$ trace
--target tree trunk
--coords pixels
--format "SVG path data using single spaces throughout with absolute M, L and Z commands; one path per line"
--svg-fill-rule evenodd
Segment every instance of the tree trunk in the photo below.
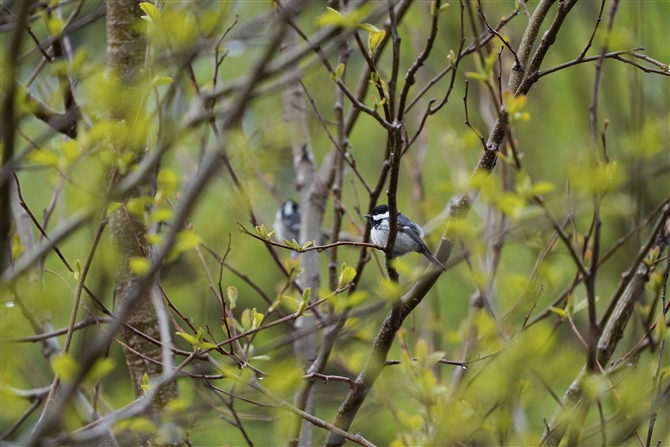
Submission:
M 112 111 L 113 117 L 131 124 L 142 114 L 137 114 L 142 93 L 137 87 L 139 69 L 142 66 L 146 50 L 146 40 L 139 30 L 140 18 L 143 14 L 137 0 L 107 0 L 107 70 L 106 75 L 109 81 L 117 86 L 119 101 L 119 108 Z M 151 291 L 153 287 L 148 287 L 130 313 L 120 332 L 121 341 L 130 348 L 124 351 L 136 399 L 145 393 L 142 388 L 145 372 L 150 378 L 162 374 L 162 365 L 146 360 L 148 358 L 162 362 L 162 354 L 161 347 L 138 335 L 130 326 L 155 340 L 161 340 L 158 316 L 151 299 Z M 140 279 L 130 270 L 129 260 L 136 257 L 149 257 L 149 244 L 145 242 L 146 229 L 141 221 L 128 213 L 125 204 L 130 197 L 124 197 L 122 206 L 116 209 L 110 217 L 110 230 L 113 243 L 122 256 L 116 272 L 116 296 L 119 307 L 124 306 Z M 147 411 L 147 415 L 154 423 L 159 424 L 161 414 L 167 404 L 178 397 L 177 383 L 173 381 L 164 385 Z M 144 151 L 143 148 L 126 147 L 122 150 L 137 152 L 139 158 Z M 152 445 L 150 438 L 141 439 L 142 445 Z M 124 176 L 116 174 L 115 181 L 120 181 Z

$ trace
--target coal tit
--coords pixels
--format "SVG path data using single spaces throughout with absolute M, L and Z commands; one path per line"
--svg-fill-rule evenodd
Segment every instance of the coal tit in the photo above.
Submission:
M 394 256 L 399 257 L 412 252 L 420 253 L 430 260 L 441 272 L 446 269 L 433 255 L 422 240 L 423 232 L 419 226 L 401 213 L 398 213 L 397 219 L 398 229 L 394 249 Z M 378 245 L 385 246 L 388 240 L 389 226 L 389 209 L 387 204 L 377 206 L 368 214 L 364 216 L 370 220 L 371 224 L 371 236 L 372 242 Z
M 295 240 L 299 243 L 301 217 L 299 207 L 297 203 L 290 199 L 284 202 L 278 210 L 277 210 L 273 227 L 276 233 L 276 237 L 280 241 L 288 240 L 289 241 Z

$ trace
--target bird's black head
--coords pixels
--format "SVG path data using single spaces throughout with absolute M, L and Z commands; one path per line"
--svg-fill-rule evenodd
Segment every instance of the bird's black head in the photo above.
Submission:
M 296 202 L 291 199 L 288 199 L 282 204 L 281 209 L 281 214 L 283 218 L 289 218 L 293 216 L 298 215 L 298 217 L 300 212 L 299 210 L 299 206 Z
M 369 219 L 378 220 L 384 219 L 389 217 L 389 209 L 387 205 L 385 204 L 384 204 L 376 206 L 369 214 L 363 216 Z

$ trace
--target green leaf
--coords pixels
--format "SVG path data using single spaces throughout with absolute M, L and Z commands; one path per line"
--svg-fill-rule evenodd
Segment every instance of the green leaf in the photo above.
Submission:
M 587 309 L 588 305 L 588 299 L 585 298 L 573 304 L 572 309 L 570 312 L 570 315 L 575 315 L 584 310 Z M 596 296 L 594 301 L 598 302 L 600 298 Z
M 269 235 L 263 223 L 261 226 L 256 226 L 255 229 L 258 236 L 265 240 L 269 240 Z
M 159 208 L 152 213 L 150 217 L 150 222 L 167 222 L 171 220 L 174 216 L 174 212 L 169 208 Z
M 455 54 L 452 48 L 449 52 L 449 54 L 447 56 L 447 60 L 450 62 L 454 62 L 455 58 Z
M 17 259 L 24 251 L 24 247 L 22 244 L 20 236 L 18 232 L 15 232 L 12 237 L 12 255 L 14 259 Z
M 146 258 L 142 257 L 134 257 L 129 260 L 129 267 L 132 272 L 137 276 L 142 276 L 146 274 L 150 271 L 151 265 L 150 261 Z
M 174 82 L 172 78 L 168 77 L 161 77 L 157 76 L 153 78 L 152 83 L 154 87 L 158 87 L 171 84 L 173 82 Z
M 147 196 L 142 196 L 135 198 L 131 199 L 127 202 L 125 207 L 129 214 L 130 214 L 141 219 L 144 217 L 145 207 L 154 200 Z
M 176 332 L 175 334 L 181 337 L 187 341 L 195 350 L 199 344 L 197 338 L 189 334 L 182 332 Z
M 158 427 L 149 419 L 145 417 L 136 417 L 131 419 L 127 428 L 130 432 L 137 432 L 150 434 L 154 434 L 158 432 Z
M 116 364 L 115 360 L 111 358 L 98 358 L 89 371 L 86 376 L 86 381 L 90 383 L 94 383 L 98 381 L 109 374 L 115 368 Z
M 426 361 L 428 357 L 428 347 L 425 340 L 421 339 L 416 343 L 415 350 L 415 355 L 419 363 L 424 366 Z
M 118 202 L 113 202 L 108 205 L 107 214 L 107 218 L 109 218 L 112 213 L 122 205 Z
M 58 356 L 54 357 L 51 361 L 51 365 L 53 372 L 61 378 L 65 382 L 69 382 L 73 380 L 79 370 L 79 366 L 77 362 L 73 356 L 69 354 L 65 354 Z
M 299 305 L 298 309 L 298 313 L 301 314 L 305 311 L 309 304 L 311 295 L 311 289 L 312 288 L 308 287 L 304 289 Z
M 201 241 L 197 233 L 193 230 L 190 229 L 182 231 L 177 235 L 176 240 L 175 248 L 180 252 L 190 250 L 196 247 L 200 244 Z
M 141 389 L 146 393 L 148 390 L 150 386 L 150 380 L 148 374 L 145 372 L 143 375 Z
M 352 308 L 357 306 L 363 303 L 369 297 L 369 293 L 365 291 L 360 291 L 358 290 L 348 294 L 345 299 L 345 304 L 348 308 Z
M 32 163 L 39 165 L 51 166 L 56 167 L 59 165 L 59 160 L 58 156 L 54 153 L 45 149 L 39 149 L 30 152 L 27 157 L 27 160 Z
M 151 23 L 153 23 L 161 17 L 161 14 L 157 7 L 151 3 L 147 2 L 141 2 L 139 6 L 142 11 L 146 13 L 146 15 L 141 17 L 143 19 Z
M 64 142 L 59 142 L 58 146 L 65 161 L 67 165 L 69 165 L 78 159 L 80 155 L 80 148 L 79 143 L 75 140 L 69 140 Z
M 358 25 L 358 28 L 364 29 L 366 31 L 370 33 L 376 33 L 380 31 L 378 28 L 371 24 L 367 23 L 363 23 Z
M 656 337 L 656 342 L 659 343 L 664 340 L 668 336 L 668 332 L 665 320 L 663 313 L 659 313 L 654 330 L 654 334 Z
M 291 240 L 293 241 L 284 240 L 284 243 L 289 247 L 293 249 L 298 252 L 303 252 L 303 250 L 299 243 L 294 239 Z
M 161 235 L 153 234 L 148 232 L 145 236 L 146 241 L 153 245 L 159 245 L 162 243 L 163 239 Z
M 572 185 L 578 190 L 589 195 L 596 194 L 603 194 L 616 189 L 625 179 L 625 172 L 618 168 L 617 162 L 611 162 L 609 163 L 601 163 L 594 167 L 589 166 L 577 165 L 568 168 L 568 177 Z
M 264 314 L 256 312 L 256 308 L 253 308 L 251 313 L 252 321 L 252 329 L 256 329 L 256 328 L 260 327 L 261 324 L 264 318 Z
M 55 36 L 53 35 L 58 35 L 62 32 L 64 25 L 64 21 L 59 18 L 55 16 L 52 16 L 47 22 L 46 26 L 48 31 L 50 35 Z
M 545 181 L 541 181 L 534 184 L 533 185 L 530 192 L 533 196 L 547 194 L 555 189 L 555 185 L 553 183 Z
M 244 332 L 247 332 L 251 327 L 252 322 L 251 315 L 251 310 L 247 308 L 243 311 L 241 316 L 240 318 L 240 322 L 242 326 Z
M 568 317 L 568 313 L 563 309 L 551 306 L 550 305 L 549 310 L 564 318 L 566 318 Z
M 74 277 L 75 281 L 79 282 L 80 276 L 81 278 L 82 267 L 81 263 L 79 259 L 76 259 L 74 265 Z
M 203 350 L 212 349 L 216 349 L 217 347 L 216 345 L 208 342 L 204 342 L 199 345 L 199 348 Z
M 329 25 L 346 29 L 350 29 L 359 26 L 363 27 L 360 22 L 368 16 L 370 12 L 374 7 L 374 4 L 368 3 L 353 11 L 343 14 L 333 8 L 327 7 L 327 11 L 316 17 L 316 22 L 318 28 Z
M 389 279 L 382 279 L 379 284 L 380 288 L 379 294 L 384 301 L 394 302 L 398 300 L 402 295 L 402 290 L 401 285 Z
M 342 76 L 344 72 L 345 68 L 345 65 L 342 63 L 340 63 L 336 68 L 333 74 L 331 75 L 333 80 L 335 81 L 339 80 Z
M 226 294 L 228 299 L 229 306 L 230 311 L 231 310 L 235 309 L 237 300 L 238 298 L 238 292 L 235 286 L 230 286 L 226 288 L 228 289 Z
M 175 172 L 171 169 L 166 167 L 161 169 L 157 177 L 157 183 L 158 189 L 162 194 L 164 196 L 170 196 L 176 192 L 178 188 L 179 184 L 179 179 Z
M 356 276 L 356 270 L 352 267 L 347 266 L 345 262 L 342 265 L 342 270 L 338 282 L 338 288 L 342 288 L 348 285 Z
M 489 81 L 488 80 L 487 76 L 477 72 L 466 72 L 465 75 L 467 78 L 477 80 L 483 82 Z
M 352 26 L 353 23 L 333 8 L 327 7 L 327 11 L 319 15 L 316 19 L 316 25 L 320 28 L 329 25 L 346 28 Z
M 435 365 L 442 359 L 445 357 L 446 353 L 441 351 L 436 351 L 432 353 L 431 353 L 426 360 L 425 365 L 427 367 L 431 367 Z
M 380 30 L 375 32 L 370 32 L 368 36 L 368 42 L 369 52 L 370 56 L 372 56 L 381 42 L 383 41 L 386 34 L 386 30 Z

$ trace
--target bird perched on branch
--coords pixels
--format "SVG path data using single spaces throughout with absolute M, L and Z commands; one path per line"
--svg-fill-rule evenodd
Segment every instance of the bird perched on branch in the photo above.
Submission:
M 398 231 L 396 237 L 394 248 L 394 257 L 399 257 L 412 252 L 416 252 L 423 255 L 441 271 L 446 270 L 444 266 L 436 259 L 422 240 L 423 232 L 421 228 L 414 222 L 401 213 L 398 213 L 397 220 Z M 385 246 L 387 242 L 389 233 L 389 207 L 385 204 L 376 206 L 369 214 L 363 216 L 371 220 L 371 238 L 374 244 Z
M 286 240 L 290 241 L 294 240 L 299 242 L 301 218 L 299 206 L 295 201 L 288 199 L 281 206 L 281 207 L 277 210 L 273 227 L 276 233 L 276 237 L 280 241 Z

